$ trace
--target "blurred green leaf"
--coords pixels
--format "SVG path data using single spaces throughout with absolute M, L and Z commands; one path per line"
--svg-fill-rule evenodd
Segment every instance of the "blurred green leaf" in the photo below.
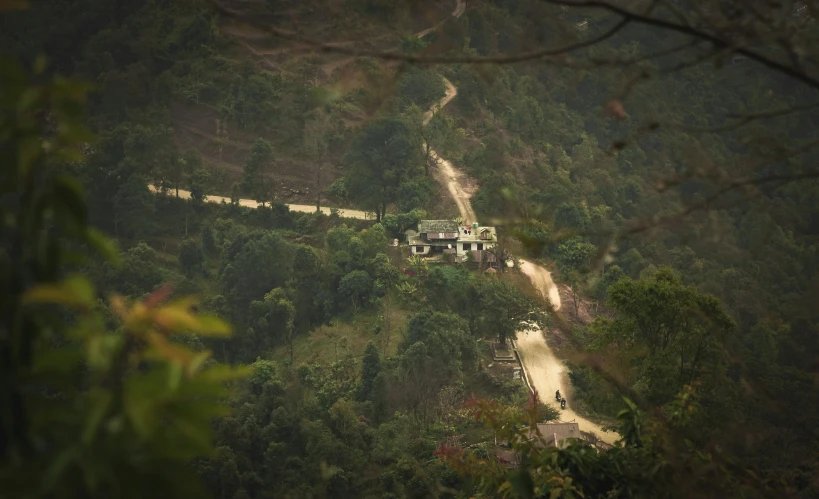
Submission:
M 48 61 L 47 57 L 43 54 L 38 54 L 36 58 L 32 67 L 33 69 L 33 73 L 36 75 L 42 74 L 48 66 Z
M 99 427 L 110 407 L 112 400 L 112 392 L 100 390 L 89 394 L 89 399 L 91 406 L 86 422 L 82 437 L 82 440 L 85 445 L 89 445 L 97 433 Z
M 215 365 L 201 372 L 200 379 L 207 381 L 226 381 L 244 378 L 252 374 L 253 370 L 251 366 L 241 366 L 233 367 L 225 365 Z
M 512 490 L 520 497 L 528 499 L 534 497 L 534 482 L 528 471 L 523 470 L 510 476 L 509 480 Z
M 80 225 L 85 225 L 87 218 L 87 209 L 84 200 L 84 196 L 82 187 L 80 183 L 74 179 L 66 176 L 60 176 L 54 179 L 53 199 L 58 203 L 56 207 L 61 214 L 66 213 L 71 215 L 76 223 Z M 59 208 L 64 208 L 64 211 Z
M 66 374 L 77 368 L 83 360 L 82 350 L 76 347 L 62 347 L 64 348 L 46 350 L 36 356 L 32 371 L 36 374 L 44 374 L 48 373 L 59 374 Z
M 20 175 L 24 175 L 43 153 L 42 141 L 39 137 L 33 136 L 23 138 L 19 139 L 18 146 L 18 171 Z
M 214 315 L 203 314 L 197 316 L 197 321 L 198 323 L 195 332 L 204 336 L 213 337 L 227 337 L 231 334 L 232 330 L 231 326 L 226 322 Z
M 93 286 L 87 278 L 78 274 L 74 274 L 57 284 L 45 284 L 34 287 L 25 293 L 22 298 L 22 303 L 30 303 L 53 304 L 62 305 L 70 308 L 87 309 L 92 308 L 95 302 L 95 294 Z
M 91 246 L 104 258 L 110 263 L 114 265 L 119 266 L 121 262 L 120 255 L 115 242 L 107 237 L 95 228 L 89 227 L 85 233 L 85 241 Z

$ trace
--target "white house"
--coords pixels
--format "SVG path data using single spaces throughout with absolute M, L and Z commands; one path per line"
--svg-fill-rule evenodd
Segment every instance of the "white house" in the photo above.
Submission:
M 482 227 L 475 223 L 470 226 L 464 226 L 453 220 L 424 220 L 419 222 L 417 233 L 411 230 L 406 232 L 407 242 L 410 246 L 412 254 L 433 257 L 445 254 L 456 254 L 459 261 L 465 261 L 470 253 L 474 260 L 480 262 L 484 257 L 488 261 L 494 261 L 494 256 L 483 252 L 497 244 L 497 233 L 495 227 Z

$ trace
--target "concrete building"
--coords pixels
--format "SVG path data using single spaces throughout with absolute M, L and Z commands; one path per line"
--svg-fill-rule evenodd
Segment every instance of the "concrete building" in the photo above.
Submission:
M 497 244 L 497 233 L 495 227 L 480 226 L 476 222 L 469 226 L 464 226 L 453 220 L 424 220 L 419 222 L 417 232 L 409 230 L 405 232 L 412 254 L 430 257 L 442 257 L 447 254 L 454 254 L 457 261 L 467 261 L 470 255 L 474 261 L 494 261 L 494 255 L 484 252 Z
M 542 441 L 537 441 L 535 445 L 542 448 L 556 447 L 561 449 L 566 447 L 569 443 L 569 439 L 583 439 L 578 423 L 568 422 L 558 422 L 556 423 L 541 423 L 537 425 Z M 511 468 L 515 468 L 519 466 L 521 462 L 521 456 L 514 450 L 504 443 L 495 447 L 495 457 L 505 466 Z M 529 438 L 534 440 L 538 438 L 534 431 L 530 430 L 528 434 Z

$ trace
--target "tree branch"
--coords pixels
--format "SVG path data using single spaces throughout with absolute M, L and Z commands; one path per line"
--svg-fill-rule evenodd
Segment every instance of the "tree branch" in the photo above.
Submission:
M 571 7 L 604 10 L 636 23 L 672 31 L 705 40 L 712 43 L 717 47 L 729 47 L 731 43 L 715 35 L 689 25 L 684 25 L 638 13 L 618 6 L 602 0 L 541 0 L 551 4 Z M 795 68 L 769 58 L 758 52 L 744 47 L 736 47 L 735 52 L 743 55 L 769 68 L 793 78 L 813 88 L 819 89 L 819 79 Z
M 274 27 L 253 19 L 247 19 L 239 13 L 224 7 L 214 0 L 213 7 L 216 12 L 225 17 L 237 20 L 265 32 L 274 37 L 302 44 L 321 52 L 330 53 L 337 53 L 359 57 L 372 57 L 384 60 L 391 60 L 417 64 L 457 64 L 461 63 L 478 64 L 508 64 L 532 61 L 563 55 L 581 49 L 593 46 L 613 36 L 629 24 L 632 20 L 624 18 L 609 30 L 594 38 L 555 49 L 543 49 L 525 52 L 518 54 L 481 57 L 467 56 L 424 56 L 392 51 L 383 51 L 351 48 L 339 45 L 335 42 L 320 42 L 300 35 L 294 32 Z

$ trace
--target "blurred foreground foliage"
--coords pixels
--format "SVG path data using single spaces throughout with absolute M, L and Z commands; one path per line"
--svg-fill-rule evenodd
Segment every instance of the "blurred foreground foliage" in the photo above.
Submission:
M 118 254 L 112 242 L 88 225 L 88 214 L 81 186 L 72 178 L 60 173 L 66 164 L 82 160 L 84 145 L 94 138 L 81 124 L 87 87 L 73 80 L 44 77 L 46 60 L 39 58 L 30 74 L 10 59 L 0 60 L 0 172 L 0 237 L 3 243 L 0 252 L 0 479 L 0 497 L 200 497 L 205 493 L 188 463 L 191 458 L 212 452 L 212 418 L 226 414 L 227 382 L 245 375 L 246 370 L 208 362 L 209 352 L 195 352 L 174 341 L 175 336 L 193 334 L 222 337 L 230 334 L 230 326 L 215 317 L 197 313 L 194 298 L 169 299 L 171 290 L 164 286 L 141 301 L 132 302 L 113 294 L 105 303 L 85 276 L 71 272 L 93 251 L 116 265 Z
M 765 484 L 752 472 L 736 466 L 717 446 L 702 448 L 694 443 L 697 430 L 696 416 L 702 408 L 694 386 L 687 385 L 673 401 L 657 414 L 647 414 L 628 398 L 623 400 L 627 408 L 620 412 L 616 426 L 620 438 L 612 448 L 602 451 L 587 440 L 568 439 L 560 449 L 549 444 L 551 435 L 544 435 L 536 424 L 543 420 L 535 392 L 526 409 L 514 409 L 490 400 L 472 400 L 467 403 L 474 417 L 494 432 L 498 441 L 513 451 L 517 457 L 515 465 L 504 465 L 495 457 L 468 450 L 443 446 L 436 452 L 442 460 L 457 470 L 466 480 L 465 492 L 474 497 L 530 498 L 667 497 L 762 497 L 771 492 L 770 484 Z

